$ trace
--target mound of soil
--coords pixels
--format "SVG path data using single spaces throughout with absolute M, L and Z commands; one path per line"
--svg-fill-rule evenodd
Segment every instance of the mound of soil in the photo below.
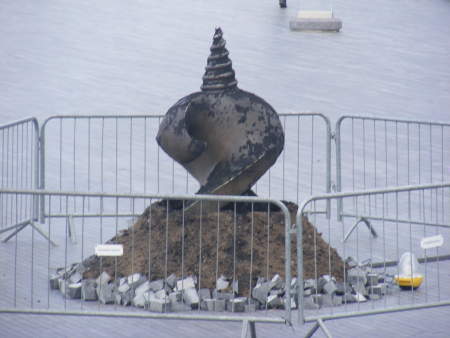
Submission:
M 275 208 L 269 210 L 267 204 L 261 205 L 254 204 L 252 213 L 249 207 L 238 207 L 235 212 L 234 207 L 222 208 L 221 212 L 204 210 L 201 214 L 198 207 L 183 211 L 179 204 L 162 201 L 154 203 L 146 209 L 133 226 L 114 237 L 107 243 L 115 243 L 124 245 L 124 254 L 120 257 L 103 257 L 91 256 L 83 262 L 86 269 L 83 278 L 96 278 L 102 270 L 117 278 L 139 272 L 146 275 L 151 280 L 162 278 L 174 273 L 179 277 L 193 275 L 199 278 L 200 288 L 214 288 L 216 279 L 222 275 L 239 281 L 239 293 L 247 296 L 250 282 L 254 286 L 258 277 L 270 278 L 277 273 L 283 278 L 285 274 L 285 227 L 283 213 Z M 330 248 L 307 218 L 303 218 L 303 229 L 304 278 L 312 278 L 330 273 L 328 265 L 331 261 L 331 273 L 338 281 L 343 279 L 343 262 L 334 248 Z M 296 276 L 297 267 L 296 262 L 295 235 L 292 235 L 291 267 L 292 276 Z M 297 205 L 286 202 L 294 224 Z M 316 242 L 316 262 L 314 258 L 314 242 Z

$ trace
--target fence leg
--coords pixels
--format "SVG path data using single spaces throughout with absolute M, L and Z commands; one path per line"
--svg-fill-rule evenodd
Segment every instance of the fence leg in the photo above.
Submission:
M 319 318 L 313 327 L 305 336 L 305 338 L 309 338 L 313 336 L 316 331 L 320 328 L 323 332 L 328 338 L 332 338 L 332 336 L 328 329 L 326 327 L 323 321 Z
M 68 230 L 69 236 L 71 240 L 72 243 L 75 244 L 77 243 L 76 237 L 75 228 L 73 224 L 73 218 L 74 217 L 70 216 L 68 218 Z
M 357 220 L 357 221 L 347 233 L 344 238 L 342 242 L 346 242 L 348 238 L 351 234 L 362 221 L 368 228 L 374 238 L 377 238 L 378 236 L 376 232 L 369 221 L 366 218 L 362 217 Z
M 28 221 L 23 222 L 7 228 L 0 231 L 0 234 L 7 231 L 14 229 L 16 229 L 10 235 L 5 238 L 2 242 L 5 243 L 15 236 L 29 225 L 35 229 L 40 235 L 50 242 L 53 246 L 57 246 L 57 244 L 53 241 L 50 238 L 36 223 L 31 220 L 26 220 Z
M 242 329 L 241 338 L 247 338 L 247 335 L 250 330 L 250 337 L 252 338 L 256 338 L 256 330 L 255 323 L 254 321 L 244 320 Z

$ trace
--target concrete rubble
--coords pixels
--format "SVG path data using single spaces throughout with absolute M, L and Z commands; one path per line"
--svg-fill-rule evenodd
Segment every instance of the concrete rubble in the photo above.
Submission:
M 292 278 L 290 286 L 291 302 L 287 301 L 286 284 L 280 275 L 276 274 L 271 278 L 267 279 L 262 277 L 258 278 L 251 291 L 251 297 L 245 297 L 239 294 L 238 281 L 230 279 L 223 275 L 218 278 L 214 289 L 202 288 L 198 285 L 196 276 L 188 276 L 180 279 L 173 273 L 165 279 L 148 280 L 145 275 L 138 273 L 114 279 L 106 272 L 102 272 L 96 279 L 83 279 L 83 267 L 75 264 L 59 270 L 49 278 L 50 289 L 60 291 L 64 297 L 89 301 L 98 301 L 103 304 L 116 304 L 124 306 L 133 306 L 143 308 L 149 311 L 161 313 L 170 312 L 184 312 L 198 309 L 205 311 L 253 312 L 264 309 L 283 309 L 287 307 L 293 309 L 298 307 L 296 296 L 299 290 L 298 278 Z M 393 292 L 394 283 L 392 276 L 374 271 L 370 268 L 370 264 L 362 264 L 350 257 L 346 260 L 347 266 L 346 275 L 343 281 L 337 281 L 332 275 L 323 275 L 314 279 L 304 279 L 303 284 L 304 299 L 303 304 L 306 310 L 315 310 L 324 307 L 333 307 L 348 303 L 375 301 Z

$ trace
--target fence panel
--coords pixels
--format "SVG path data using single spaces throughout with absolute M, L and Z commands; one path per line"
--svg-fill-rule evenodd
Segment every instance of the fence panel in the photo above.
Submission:
M 1 188 L 24 189 L 36 189 L 38 186 L 38 159 L 39 129 L 37 120 L 34 118 L 28 118 L 19 121 L 0 126 L 0 135 L 1 145 L 0 154 L 1 162 L 0 166 Z M 33 215 L 33 210 L 36 206 L 32 197 L 28 196 L 3 196 L 0 200 L 1 211 L 0 214 L 0 232 L 6 228 L 16 228 L 26 226 L 26 222 L 32 219 Z
M 124 115 L 120 116 L 54 116 L 46 120 L 42 128 L 41 171 L 41 187 L 48 190 L 129 193 L 195 193 L 199 188 L 198 184 L 179 164 L 175 162 L 162 151 L 155 141 L 162 115 Z M 272 198 L 299 201 L 312 193 L 322 193 L 330 190 L 330 143 L 331 135 L 329 120 L 321 114 L 307 113 L 309 114 L 281 114 L 280 118 L 286 134 L 285 149 L 275 164 L 258 182 L 253 189 L 258 195 Z
M 184 195 L 130 195 L 36 191 L 18 191 L 1 189 L 0 196 L 36 196 L 45 200 L 44 221 L 41 228 L 47 232 L 49 241 L 38 234 L 33 226 L 18 233 L 15 241 L 0 245 L 0 263 L 4 277 L 0 279 L 0 287 L 4 296 L 0 297 L 0 312 L 12 312 L 112 316 L 192 319 L 197 320 L 232 320 L 242 322 L 253 330 L 255 322 L 285 323 L 290 320 L 291 306 L 290 288 L 283 290 L 282 280 L 274 277 L 278 273 L 290 286 L 291 280 L 291 258 L 290 235 L 290 211 L 279 201 L 252 197 Z M 123 256 L 104 257 L 96 250 L 97 244 L 122 244 Z M 254 293 L 255 286 L 271 287 L 280 293 L 269 302 L 266 292 Z M 102 282 L 98 279 L 90 289 L 88 280 L 98 278 L 102 272 L 107 272 L 113 281 Z M 226 310 L 234 312 L 249 311 L 246 315 L 222 312 Z M 142 309 L 127 307 L 131 303 Z M 286 308 L 282 310 L 266 311 L 273 308 Z M 62 209 L 63 213 L 56 215 L 55 210 Z M 207 314 L 207 310 L 217 310 Z
M 298 287 L 299 317 L 300 322 L 317 322 L 313 329 L 324 328 L 323 320 L 421 308 L 450 305 L 450 276 L 448 272 L 450 268 L 450 182 L 440 184 L 412 186 L 315 196 L 303 202 L 299 208 L 297 215 L 297 237 L 298 269 L 301 280 Z M 339 202 L 342 207 L 342 217 L 333 217 L 328 218 L 316 213 L 317 203 L 329 200 L 332 216 L 339 213 Z M 312 239 L 312 249 L 307 247 L 308 239 L 302 240 L 305 217 L 318 228 Z M 328 252 L 320 251 L 317 242 L 320 237 L 324 238 L 331 246 Z M 319 255 L 328 255 L 328 266 L 318 268 L 317 263 Z M 408 253 L 413 253 L 418 259 L 417 267 L 414 260 L 408 260 Z M 341 260 L 332 255 L 335 249 Z M 401 289 L 398 284 L 403 284 Z
M 450 123 L 445 123 L 376 118 L 356 116 L 342 116 L 336 124 L 336 157 L 337 191 L 353 191 L 386 187 L 445 182 L 450 180 Z

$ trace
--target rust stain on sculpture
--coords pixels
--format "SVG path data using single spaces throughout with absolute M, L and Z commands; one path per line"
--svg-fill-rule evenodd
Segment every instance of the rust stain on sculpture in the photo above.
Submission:
M 207 194 L 228 194 L 239 195 L 245 192 L 272 166 L 283 149 L 284 143 L 284 133 L 276 111 L 260 97 L 238 88 L 231 60 L 223 38 L 221 28 L 216 28 L 200 92 L 193 93 L 181 99 L 169 109 L 160 126 L 157 138 L 158 143 L 166 153 L 183 166 L 193 176 L 199 181 L 201 187 L 198 193 Z

